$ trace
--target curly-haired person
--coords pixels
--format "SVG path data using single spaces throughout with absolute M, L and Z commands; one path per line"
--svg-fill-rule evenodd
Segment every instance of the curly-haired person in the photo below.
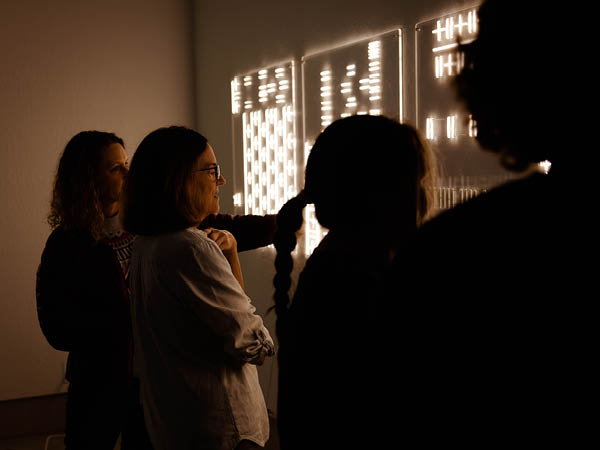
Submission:
M 61 155 L 56 175 L 48 221 L 52 229 L 41 258 L 36 285 L 38 313 L 41 328 L 51 347 L 68 353 L 66 378 L 69 382 L 67 401 L 65 445 L 67 449 L 113 449 L 120 433 L 122 449 L 152 449 L 147 435 L 139 398 L 139 381 L 132 371 L 133 349 L 128 286 L 129 266 L 134 236 L 123 230 L 119 218 L 121 193 L 128 170 L 128 163 L 122 139 L 112 133 L 97 131 L 83 131 L 72 137 Z M 274 217 L 211 215 L 201 226 L 228 229 L 236 236 L 239 251 L 270 244 L 274 230 Z
M 585 399 L 593 387 L 588 381 L 592 339 L 590 284 L 593 277 L 585 253 L 593 249 L 595 240 L 586 212 L 591 204 L 590 173 L 585 157 L 589 145 L 580 145 L 582 134 L 573 114 L 584 97 L 585 87 L 577 70 L 579 60 L 571 59 L 546 72 L 546 63 L 559 54 L 574 56 L 581 43 L 577 34 L 566 33 L 550 45 L 541 44 L 538 24 L 568 23 L 566 11 L 538 2 L 486 0 L 479 10 L 479 35 L 473 42 L 464 44 L 465 67 L 455 80 L 456 91 L 477 123 L 477 138 L 484 151 L 496 153 L 502 165 L 520 176 L 435 217 L 420 228 L 413 243 L 402 250 L 389 277 L 387 295 L 394 312 L 385 317 L 388 335 L 405 343 L 403 355 L 410 369 L 403 374 L 402 383 L 413 388 L 403 395 L 402 423 L 423 443 L 468 446 L 574 446 L 587 424 Z M 538 169 L 538 164 L 547 160 L 552 164 L 548 174 Z M 405 301 L 407 291 L 418 293 L 413 301 Z

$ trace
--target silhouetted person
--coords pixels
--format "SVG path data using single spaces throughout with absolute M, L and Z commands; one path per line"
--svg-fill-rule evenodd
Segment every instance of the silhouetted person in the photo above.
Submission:
M 303 192 L 285 204 L 277 215 L 278 229 L 274 242 L 277 252 L 275 264 L 277 272 L 274 279 L 279 355 L 278 425 L 282 449 L 335 448 L 389 448 L 377 446 L 383 442 L 388 444 L 398 442 L 389 430 L 381 430 L 379 418 L 388 415 L 389 404 L 379 381 L 383 372 L 390 370 L 388 363 L 380 359 L 381 342 L 378 316 L 377 294 L 384 273 L 399 244 L 410 238 L 430 210 L 433 175 L 431 155 L 418 134 L 413 128 L 382 116 L 352 116 L 334 122 L 318 137 L 308 157 Z M 303 207 L 313 202 L 319 223 L 329 231 L 307 261 L 301 273 L 291 304 L 288 292 L 293 261 L 291 254 L 296 245 L 296 233 L 303 224 Z
M 503 166 L 525 175 L 442 214 L 423 225 L 417 233 L 415 242 L 399 254 L 389 281 L 391 287 L 382 301 L 395 306 L 387 316 L 385 329 L 402 341 L 408 371 L 397 382 L 410 387 L 399 394 L 407 400 L 403 415 L 407 428 L 423 440 L 470 446 L 563 444 L 577 440 L 582 400 L 592 387 L 586 381 L 591 348 L 588 324 L 590 277 L 581 251 L 593 242 L 583 200 L 589 198 L 582 150 L 575 145 L 579 131 L 552 114 L 574 105 L 569 64 L 545 71 L 555 48 L 541 44 L 538 25 L 560 22 L 561 11 L 530 10 L 531 5 L 509 0 L 488 0 L 480 7 L 479 38 L 461 48 L 465 55 L 465 68 L 456 80 L 457 90 L 477 123 L 477 138 L 484 149 L 497 153 Z M 549 160 L 553 165 L 547 175 L 535 169 L 537 162 Z
M 128 163 L 122 139 L 111 133 L 95 131 L 84 131 L 74 136 L 67 144 L 61 156 L 54 184 L 49 222 L 53 230 L 42 254 L 36 286 L 38 313 L 41 328 L 49 343 L 56 349 L 69 352 L 66 377 L 69 381 L 67 402 L 65 442 L 67 449 L 113 449 L 120 433 L 122 449 L 138 449 L 151 448 L 144 425 L 138 394 L 138 379 L 132 373 L 132 343 L 128 289 L 129 260 L 134 236 L 122 229 L 119 219 L 121 189 L 128 170 Z M 202 226 L 222 227 L 231 230 L 238 240 L 238 248 L 247 249 L 269 244 L 273 235 L 274 217 L 211 215 Z
M 210 215 L 219 213 L 219 188 L 226 183 L 212 148 L 201 134 L 182 126 L 157 129 L 145 137 L 136 151 L 124 190 L 123 219 L 124 228 L 137 235 L 132 250 L 130 280 L 133 331 L 136 355 L 136 371 L 140 377 L 140 392 L 149 434 L 155 450 L 190 449 L 232 450 L 263 447 L 269 436 L 269 425 L 265 401 L 258 379 L 256 365 L 261 365 L 266 357 L 275 354 L 273 341 L 245 292 L 235 239 L 231 233 L 211 228 L 202 231 L 197 227 Z

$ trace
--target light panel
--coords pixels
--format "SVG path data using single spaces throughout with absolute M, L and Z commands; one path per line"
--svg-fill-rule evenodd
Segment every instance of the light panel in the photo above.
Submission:
M 417 88 L 416 93 L 417 125 L 436 152 L 443 176 L 438 177 L 436 184 L 436 209 L 441 210 L 448 209 L 481 193 L 494 186 L 506 181 L 511 176 L 499 166 L 495 156 L 480 149 L 476 140 L 477 134 L 477 123 L 457 100 L 452 83 L 453 79 L 464 69 L 465 57 L 458 44 L 468 44 L 476 38 L 478 30 L 477 8 L 470 8 L 425 22 L 416 25 L 416 51 L 417 59 L 416 74 Z
M 297 119 L 295 100 L 295 65 L 292 61 L 282 65 L 261 69 L 253 73 L 235 77 L 231 82 L 232 100 L 234 155 L 242 154 L 241 171 L 243 181 L 241 186 L 235 185 L 234 203 L 235 207 L 244 207 L 244 214 L 276 214 L 286 201 L 298 193 L 297 141 Z

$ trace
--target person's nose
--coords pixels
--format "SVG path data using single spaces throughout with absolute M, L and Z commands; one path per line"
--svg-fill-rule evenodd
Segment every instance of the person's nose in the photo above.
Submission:
M 224 176 L 222 174 L 219 179 L 217 181 L 217 185 L 224 185 L 226 184 L 226 180 Z

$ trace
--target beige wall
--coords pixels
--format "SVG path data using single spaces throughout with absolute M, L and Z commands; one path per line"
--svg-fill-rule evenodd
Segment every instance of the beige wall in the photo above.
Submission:
M 172 124 L 193 126 L 195 122 L 192 35 L 192 3 L 188 0 L 110 0 L 98 1 L 64 0 L 2 0 L 0 4 L 0 201 L 3 210 L 0 219 L 0 400 L 54 393 L 64 389 L 62 382 L 65 354 L 54 350 L 47 344 L 38 327 L 35 304 L 35 273 L 49 229 L 45 222 L 53 176 L 59 154 L 70 137 L 81 130 L 94 129 L 113 131 L 124 138 L 129 157 L 144 135 L 157 127 Z

